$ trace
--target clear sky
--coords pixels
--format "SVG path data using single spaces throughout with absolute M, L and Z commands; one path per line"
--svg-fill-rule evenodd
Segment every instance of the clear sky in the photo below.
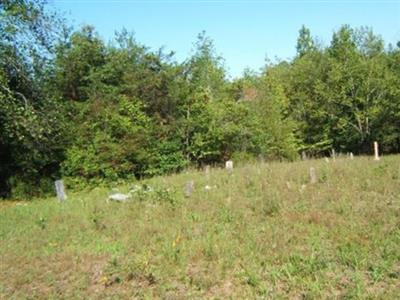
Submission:
M 50 0 L 50 5 L 63 12 L 69 21 L 77 27 L 84 24 L 94 25 L 99 34 L 107 41 L 114 37 L 114 32 L 124 27 L 130 31 L 134 31 L 137 41 L 156 50 L 164 45 L 166 50 L 175 50 L 177 61 L 182 61 L 190 55 L 197 34 L 203 30 L 213 39 L 218 53 L 224 57 L 229 74 L 234 77 L 239 76 L 246 67 L 257 71 L 264 65 L 266 56 L 273 60 L 277 57 L 281 59 L 291 58 L 295 53 L 295 48 L 298 31 L 303 24 L 310 28 L 312 35 L 319 37 L 323 44 L 329 44 L 333 31 L 343 24 L 354 26 L 370 26 L 383 37 L 386 43 L 400 41 L 400 0 L 385 1 L 353 0 L 318 0 L 284 0 L 280 1 L 266 0 L 146 0 Z

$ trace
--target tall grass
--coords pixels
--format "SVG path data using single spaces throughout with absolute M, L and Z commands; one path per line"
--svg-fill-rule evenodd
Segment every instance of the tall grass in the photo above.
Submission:
M 323 160 L 313 160 L 290 163 L 270 163 L 246 165 L 235 169 L 232 175 L 221 169 L 213 169 L 207 179 L 203 171 L 195 171 L 138 182 L 153 187 L 154 192 L 137 194 L 130 203 L 106 202 L 109 190 L 100 187 L 90 191 L 69 194 L 66 203 L 60 204 L 54 198 L 0 205 L 0 299 L 140 299 L 259 298 L 322 299 L 327 298 L 396 299 L 400 286 L 400 156 L 388 156 L 377 162 L 367 157 L 350 160 L 344 158 L 328 163 Z M 194 180 L 195 188 L 190 198 L 184 197 L 184 186 L 190 180 Z M 310 184 L 309 167 L 315 167 L 318 183 Z M 127 192 L 131 183 L 119 187 L 121 192 Z M 205 185 L 212 187 L 207 192 Z

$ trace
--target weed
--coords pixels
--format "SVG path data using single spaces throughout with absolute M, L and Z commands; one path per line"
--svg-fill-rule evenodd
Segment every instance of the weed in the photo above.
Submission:
M 232 212 L 229 208 L 223 207 L 220 212 L 220 220 L 224 223 L 229 223 L 233 221 L 233 216 Z
M 276 194 L 268 194 L 263 197 L 262 208 L 263 215 L 267 216 L 271 216 L 275 215 L 279 212 L 281 208 L 281 204 Z
M 170 204 L 172 208 L 176 208 L 177 207 L 179 203 L 177 198 L 176 196 L 176 192 L 171 189 L 167 188 L 159 188 L 155 190 L 154 199 L 156 201 L 162 203 L 166 203 Z
M 42 217 L 40 217 L 36 222 L 37 225 L 43 230 L 45 229 L 47 225 L 47 221 L 46 218 Z
M 92 213 L 90 217 L 91 222 L 94 224 L 96 230 L 104 230 L 106 227 L 104 223 L 102 222 L 103 216 L 104 213 L 98 208 L 96 206 Z

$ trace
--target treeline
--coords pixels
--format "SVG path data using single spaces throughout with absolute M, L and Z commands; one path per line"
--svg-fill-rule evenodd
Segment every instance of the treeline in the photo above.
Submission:
M 369 28 L 354 29 L 344 25 L 333 34 L 330 46 L 320 46 L 305 27 L 300 30 L 297 45 L 297 54 L 292 60 L 266 64 L 260 73 L 248 71 L 239 79 L 229 80 L 221 57 L 217 55 L 212 41 L 203 33 L 199 34 L 192 55 L 185 61 L 178 64 L 173 55 L 162 50 L 154 51 L 137 42 L 132 34 L 124 30 L 116 34 L 113 42 L 105 43 L 90 25 L 75 31 L 69 29 L 63 20 L 47 12 L 43 1 L 37 0 L 6 1 L 0 2 L 0 196 L 27 197 L 53 190 L 53 179 L 60 177 L 66 178 L 76 186 L 93 183 L 158 175 L 181 170 L 191 165 L 218 164 L 228 159 L 247 160 L 258 158 L 295 160 L 302 151 L 315 156 L 326 154 L 331 150 L 361 154 L 370 153 L 372 141 L 379 140 L 383 153 L 396 153 L 400 151 L 400 45 L 385 47 L 384 41 Z

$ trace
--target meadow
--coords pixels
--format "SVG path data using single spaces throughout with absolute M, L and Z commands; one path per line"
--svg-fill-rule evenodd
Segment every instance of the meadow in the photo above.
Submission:
M 375 162 L 372 157 L 340 158 L 327 162 L 323 159 L 292 162 L 272 162 L 235 165 L 232 175 L 221 168 L 213 168 L 207 177 L 203 170 L 192 170 L 177 174 L 122 184 L 115 187 L 121 192 L 127 192 L 133 184 L 152 188 L 148 191 L 136 192 L 130 202 L 122 203 L 106 201 L 112 187 L 100 187 L 90 190 L 75 192 L 67 189 L 68 197 L 66 203 L 58 203 L 55 197 L 30 201 L 0 201 L 0 299 L 287 299 L 396 299 L 400 289 L 400 156 L 392 155 Z M 194 191 L 190 197 L 185 197 L 184 191 L 185 183 L 194 180 Z M 315 167 L 318 183 L 310 184 L 309 167 Z

